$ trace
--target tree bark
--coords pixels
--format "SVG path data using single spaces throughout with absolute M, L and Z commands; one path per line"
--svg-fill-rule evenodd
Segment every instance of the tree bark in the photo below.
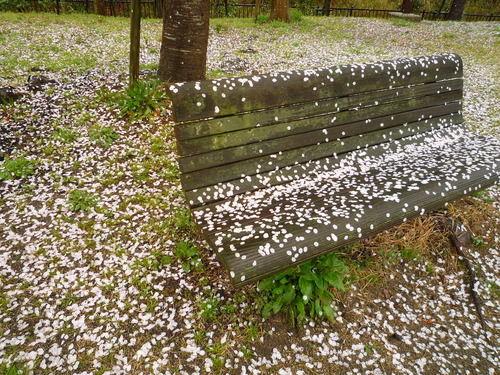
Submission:
M 467 0 L 453 0 L 447 19 L 450 20 L 457 20 L 457 21 L 462 19 L 466 3 Z
M 330 14 L 331 0 L 324 0 L 323 9 L 323 15 L 326 16 L 330 16 Z
M 271 3 L 271 12 L 270 16 L 269 21 L 278 21 L 289 22 L 291 21 L 290 12 L 290 0 L 272 0 Z
M 161 80 L 169 82 L 177 82 L 201 80 L 205 78 L 208 40 L 209 32 L 210 0 L 165 0 L 164 7 L 164 19 L 158 76 Z
M 104 0 L 94 0 L 94 10 L 95 14 L 102 15 L 106 15 L 106 5 Z
M 411 13 L 413 9 L 414 3 L 415 0 L 403 0 L 402 11 L 403 13 L 407 14 Z
M 257 22 L 257 20 L 261 10 L 261 5 L 262 1 L 260 0 L 255 0 L 254 17 L 254 22 Z

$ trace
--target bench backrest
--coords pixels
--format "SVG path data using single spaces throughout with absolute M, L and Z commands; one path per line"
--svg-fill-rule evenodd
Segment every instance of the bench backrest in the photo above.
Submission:
M 312 163 L 323 162 L 328 164 L 330 159 L 338 159 L 350 151 L 386 142 L 462 122 L 461 110 L 462 88 L 462 59 L 454 53 L 371 63 L 346 65 L 325 68 L 173 84 L 170 88 L 178 147 L 181 181 L 191 207 L 203 206 L 238 194 L 298 178 Z

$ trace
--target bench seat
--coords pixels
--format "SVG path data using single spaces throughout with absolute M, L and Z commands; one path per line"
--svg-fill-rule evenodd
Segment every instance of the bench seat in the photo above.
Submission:
M 182 184 L 195 219 L 204 236 L 228 271 L 233 284 L 241 286 L 374 234 L 429 211 L 443 206 L 448 202 L 499 182 L 500 141 L 476 135 L 464 126 L 461 112 L 462 86 L 462 61 L 458 55 L 444 54 L 415 58 L 267 75 L 175 84 L 170 87 L 173 103 Z
M 411 140 L 397 141 L 387 145 L 350 153 L 348 158 L 324 160 L 310 163 L 300 177 L 289 182 L 253 191 L 201 207 L 193 209 L 194 216 L 211 243 L 213 243 L 221 261 L 230 271 L 234 284 L 243 284 L 272 274 L 293 264 L 302 262 L 384 230 L 414 217 L 444 206 L 447 202 L 483 189 L 498 180 L 498 162 L 500 143 L 477 136 L 472 137 L 461 125 L 443 129 L 437 129 L 430 134 L 413 136 Z

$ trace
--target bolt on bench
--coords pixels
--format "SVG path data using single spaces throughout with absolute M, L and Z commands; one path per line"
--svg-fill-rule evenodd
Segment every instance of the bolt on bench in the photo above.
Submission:
M 384 230 L 463 196 L 497 183 L 500 175 L 500 141 L 475 135 L 462 124 L 462 59 L 456 54 L 437 55 L 334 67 L 174 84 L 170 88 L 178 149 L 182 185 L 196 221 L 205 237 L 231 275 L 231 281 L 237 286 L 244 285 Z

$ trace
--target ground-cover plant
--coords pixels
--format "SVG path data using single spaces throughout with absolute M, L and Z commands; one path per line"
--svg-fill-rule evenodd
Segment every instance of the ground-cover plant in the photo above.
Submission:
M 63 142 L 67 143 L 71 143 L 77 140 L 80 136 L 80 134 L 76 131 L 71 129 L 63 128 L 62 127 L 53 131 L 52 134 L 53 136 L 62 140 Z
M 69 204 L 69 208 L 74 211 L 80 211 L 85 210 L 90 211 L 92 208 L 97 206 L 98 200 L 98 196 L 92 194 L 85 190 L 81 189 L 75 189 L 69 193 L 69 198 L 68 202 Z
M 200 249 L 196 246 L 194 246 L 186 242 L 182 241 L 176 244 L 175 254 L 181 262 L 181 266 L 186 273 L 188 273 L 193 269 L 198 271 L 203 270 L 203 264 L 201 260 L 200 253 Z
M 344 290 L 343 278 L 347 271 L 347 267 L 341 259 L 339 259 L 336 252 L 332 252 L 293 268 L 283 271 L 276 275 L 263 280 L 258 285 L 258 289 L 261 293 L 265 303 L 262 309 L 262 316 L 266 318 L 281 311 L 287 312 L 290 316 L 293 325 L 308 318 L 313 319 L 326 319 L 332 324 L 335 320 L 335 311 L 332 305 L 335 299 L 334 294 L 329 290 L 333 288 Z
M 129 22 L 125 19 L 87 15 L 1 14 L 0 24 L 0 84 L 23 86 L 32 67 L 46 67 L 46 73 L 62 84 L 53 95 L 30 95 L 0 110 L 0 129 L 22 126 L 22 130 L 10 133 L 16 141 L 13 156 L 35 157 L 44 168 L 31 177 L 0 184 L 0 375 L 14 366 L 28 374 L 175 373 L 181 375 L 220 373 L 381 373 L 496 373 L 498 342 L 488 345 L 477 328 L 461 265 L 452 266 L 456 255 L 434 236 L 440 230 L 426 226 L 408 233 L 415 221 L 360 243 L 355 255 L 344 249 L 342 257 L 354 278 L 345 292 L 330 289 L 339 301 L 335 325 L 310 321 L 299 331 L 292 329 L 287 314 L 279 314 L 263 322 L 260 312 L 263 305 L 254 285 L 234 291 L 214 254 L 200 242 L 179 183 L 172 123 L 167 110 L 161 117 L 156 112 L 136 126 L 127 126 L 111 94 L 124 94 Z M 425 22 L 405 29 L 416 31 L 399 38 L 396 30 L 408 31 L 383 20 L 333 17 L 310 17 L 301 26 L 278 27 L 255 25 L 252 19 L 217 19 L 225 28 L 211 36 L 207 68 L 222 76 L 228 74 L 221 61 L 238 56 L 248 62 L 248 71 L 228 73 L 238 75 L 314 67 L 454 50 L 464 57 L 466 92 L 471 93 L 464 105 L 464 115 L 482 132 L 498 136 L 496 105 L 499 93 L 491 86 L 499 66 L 494 49 L 495 23 Z M 487 195 L 495 202 L 487 204 L 480 197 L 461 200 L 448 206 L 449 215 L 461 217 L 476 236 L 484 239 L 484 246 L 471 249 L 471 257 L 482 270 L 477 287 L 484 302 L 484 312 L 494 341 L 499 299 L 498 276 L 498 188 Z M 63 211 L 69 197 L 60 193 L 77 187 L 99 195 L 99 204 L 90 213 Z M 157 61 L 161 23 L 157 20 L 144 20 L 145 49 L 141 49 L 141 58 Z M 120 135 L 120 147 L 99 147 L 85 135 L 88 128 L 95 124 L 113 127 Z M 197 246 L 205 269 L 186 273 L 175 253 L 178 242 Z M 79 131 L 78 147 L 64 144 L 60 137 L 51 134 L 60 127 Z M 404 259 L 402 249 L 418 249 L 422 261 Z M 148 183 L 136 178 L 135 167 L 150 170 Z M 64 69 L 50 71 L 49 59 Z M 487 53 L 475 53 L 482 42 Z M 439 37 L 445 33 L 460 35 L 456 38 Z M 98 87 L 103 87 L 102 98 L 96 98 Z M 95 56 L 97 64 L 84 67 Z M 240 53 L 250 47 L 256 53 Z M 353 57 L 351 46 L 360 52 Z M 448 243 L 448 234 L 439 234 Z M 426 236 L 429 246 L 421 245 Z
M 91 140 L 104 147 L 109 147 L 113 142 L 119 138 L 118 134 L 113 127 L 103 127 L 96 125 L 89 129 L 88 133 L 90 140 Z
M 125 94 L 119 99 L 119 107 L 122 117 L 126 115 L 133 119 L 141 119 L 149 116 L 153 112 L 165 108 L 167 104 L 167 100 L 166 93 L 162 90 L 161 82 L 157 79 L 148 79 L 136 81 L 132 87 L 125 90 Z
M 22 178 L 27 177 L 35 173 L 36 165 L 37 164 L 35 160 L 27 159 L 24 157 L 17 157 L 19 158 L 7 159 L 5 160 L 2 166 L 0 166 L 0 180 L 8 180 L 18 178 Z

